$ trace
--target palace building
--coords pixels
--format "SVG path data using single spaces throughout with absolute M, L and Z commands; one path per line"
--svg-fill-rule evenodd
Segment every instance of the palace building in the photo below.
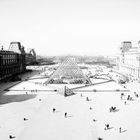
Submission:
M 120 73 L 122 73 L 129 76 L 133 78 L 133 79 L 140 80 L 140 41 L 139 41 L 137 46 L 135 47 L 133 47 L 131 42 L 129 41 L 124 41 L 123 43 L 122 41 L 121 48 L 121 53 L 119 55 L 119 69 Z
M 9 50 L 7 51 L 2 49 L 1 51 L 0 49 L 0 80 L 1 80 L 14 75 L 17 74 L 21 73 L 26 71 L 25 56 L 25 54 L 24 47 L 22 47 L 20 42 L 11 42 L 9 48 Z

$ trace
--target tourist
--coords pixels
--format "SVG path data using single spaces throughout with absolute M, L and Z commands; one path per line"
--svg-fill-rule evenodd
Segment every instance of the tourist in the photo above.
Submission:
M 11 139 L 16 138 L 15 136 L 9 135 L 10 140 Z
M 137 93 L 136 95 L 137 99 L 139 96 Z
M 139 98 L 138 97 L 138 94 L 135 92 L 134 91 L 135 97 Z
M 109 129 L 109 124 L 106 125 L 107 129 Z
M 112 107 L 114 106 L 110 107 L 110 112 L 115 111 L 116 111 L 116 107 Z
M 119 130 L 120 134 L 122 132 L 122 128 L 120 126 Z
M 66 111 L 64 115 L 65 117 L 66 119 L 67 117 L 67 113 Z
M 128 95 L 127 100 L 130 100 L 130 95 Z
M 126 106 L 126 101 L 124 103 Z
M 27 118 L 23 118 L 24 122 L 25 121 L 29 120 Z
M 53 112 L 57 111 L 55 110 L 57 109 L 53 108 Z
M 105 130 L 109 129 L 109 124 L 105 124 Z
M 96 122 L 98 120 L 94 119 L 93 118 L 93 122 Z
M 92 110 L 92 107 L 88 108 L 91 110 Z
M 89 101 L 89 99 L 90 98 L 86 97 L 86 101 Z
M 111 108 L 110 106 L 109 111 L 112 112 L 112 107 Z
M 123 98 L 124 94 L 125 93 L 121 93 L 121 100 Z

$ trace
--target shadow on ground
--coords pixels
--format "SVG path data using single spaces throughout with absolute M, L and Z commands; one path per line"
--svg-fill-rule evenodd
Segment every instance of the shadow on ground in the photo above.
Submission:
M 20 102 L 29 100 L 34 98 L 38 95 L 34 94 L 26 94 L 28 95 L 24 94 L 12 95 L 8 95 L 4 94 L 6 95 L 1 95 L 0 98 L 0 105 L 5 104 L 11 103 L 14 102 Z

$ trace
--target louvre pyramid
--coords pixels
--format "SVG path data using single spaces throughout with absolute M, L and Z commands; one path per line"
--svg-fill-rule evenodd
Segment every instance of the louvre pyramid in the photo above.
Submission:
M 69 96 L 74 94 L 73 90 L 69 89 L 66 85 L 64 88 L 65 88 L 64 92 L 64 96 Z
M 67 57 L 60 65 L 58 68 L 45 83 L 46 84 L 57 84 L 59 83 L 63 84 L 61 83 L 68 84 L 66 83 L 75 84 L 89 84 L 91 83 L 89 79 L 87 79 L 89 78 L 85 76 L 82 71 L 76 63 L 73 58 Z

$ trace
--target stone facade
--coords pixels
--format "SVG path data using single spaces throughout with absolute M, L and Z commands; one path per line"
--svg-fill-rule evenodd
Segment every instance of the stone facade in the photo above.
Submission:
M 140 80 L 140 42 L 137 43 L 139 44 L 135 47 L 132 47 L 132 43 L 130 42 L 123 42 L 122 44 L 121 51 L 119 59 L 119 71 L 126 75 L 127 75 L 133 78 L 133 79 Z
M 2 50 L 0 50 L 0 80 L 1 80 L 5 78 L 9 77 L 13 75 L 21 73 L 26 71 L 25 58 L 25 52 L 23 47 L 21 47 L 20 42 L 15 42 L 13 43 L 11 42 L 9 49 L 8 51 Z M 17 51 L 12 50 L 12 49 L 11 47 L 10 49 L 12 43 L 13 44 L 19 46 L 17 47 Z

